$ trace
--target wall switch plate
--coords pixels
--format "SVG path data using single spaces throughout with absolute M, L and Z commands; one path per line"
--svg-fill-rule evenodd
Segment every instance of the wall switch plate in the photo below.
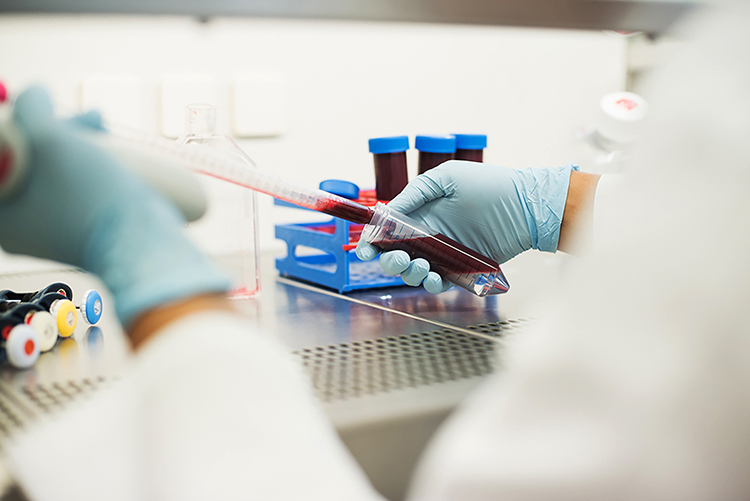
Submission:
M 231 130 L 233 135 L 241 138 L 264 137 L 273 137 L 282 135 L 286 126 L 287 104 L 287 90 L 286 79 L 279 73 L 268 72 L 249 74 L 237 77 L 231 83 Z
M 93 75 L 83 79 L 80 83 L 78 91 L 78 103 L 81 111 L 97 110 L 101 113 L 105 121 L 135 129 L 141 130 L 144 126 L 143 102 L 144 96 L 144 86 L 143 81 L 136 77 L 124 75 Z

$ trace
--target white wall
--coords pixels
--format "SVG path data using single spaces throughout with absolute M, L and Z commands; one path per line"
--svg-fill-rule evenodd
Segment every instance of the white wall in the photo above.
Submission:
M 61 109 L 77 110 L 79 82 L 93 75 L 129 78 L 140 83 L 142 129 L 157 132 L 157 90 L 159 82 L 176 74 L 212 77 L 218 86 L 219 130 L 228 131 L 229 84 L 239 76 L 266 71 L 278 72 L 287 80 L 288 114 L 285 131 L 280 137 L 240 140 L 240 144 L 261 167 L 306 185 L 316 186 L 321 179 L 344 178 L 369 188 L 374 185 L 372 161 L 367 149 L 368 137 L 426 133 L 467 132 L 487 133 L 490 141 L 485 160 L 516 167 L 561 164 L 575 159 L 578 149 L 572 137 L 579 127 L 593 121 L 599 96 L 625 87 L 625 41 L 603 33 L 494 27 L 381 23 L 302 21 L 237 18 L 212 20 L 206 23 L 183 17 L 5 16 L 0 17 L 0 78 L 16 91 L 35 81 L 48 85 Z M 280 248 L 272 236 L 274 223 L 309 219 L 294 210 L 273 208 L 268 197 L 261 197 L 261 248 Z M 416 170 L 416 152 L 409 159 L 412 176 Z

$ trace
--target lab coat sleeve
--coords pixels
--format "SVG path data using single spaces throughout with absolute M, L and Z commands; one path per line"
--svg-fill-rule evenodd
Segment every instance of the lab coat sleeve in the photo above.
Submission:
M 380 499 L 325 417 L 300 368 L 276 342 L 256 332 L 235 314 L 214 313 L 189 316 L 168 327 L 139 352 L 116 386 L 21 438 L 8 452 L 9 461 L 19 483 L 32 499 L 111 500 L 159 499 L 285 499 L 365 500 Z
M 502 354 L 503 370 L 493 376 L 456 411 L 431 442 L 414 477 L 409 496 L 410 501 L 485 500 L 665 500 L 750 499 L 750 481 L 746 478 L 750 462 L 750 344 L 746 316 L 750 270 L 732 269 L 749 246 L 746 234 L 742 246 L 725 248 L 713 257 L 710 273 L 699 274 L 689 258 L 653 248 L 638 255 L 632 247 L 624 247 L 612 263 L 605 258 L 560 299 L 560 310 L 533 330 L 516 334 Z M 709 237 L 714 242 L 723 233 L 718 227 Z
M 622 185 L 626 182 L 624 174 L 614 173 L 612 174 L 605 174 L 601 176 L 597 184 L 594 201 L 593 214 L 593 246 L 596 251 L 602 243 L 610 242 L 616 240 L 618 233 L 621 229 L 616 227 L 613 223 L 614 217 L 612 215 L 621 209 L 617 203 L 619 199 L 617 195 L 618 191 L 622 191 Z
M 743 28 L 750 18 L 750 3 L 732 1 L 732 10 L 705 17 L 706 26 L 690 25 L 683 29 L 698 41 L 688 46 L 655 76 L 648 100 L 657 103 L 633 169 L 610 190 L 605 176 L 596 196 L 610 208 L 596 203 L 599 230 L 595 251 L 579 266 L 568 267 L 566 288 L 535 331 L 516 335 L 502 355 L 504 370 L 491 378 L 457 410 L 432 442 L 419 467 L 410 491 L 410 500 L 630 500 L 750 500 L 750 336 L 748 330 L 750 232 L 748 228 L 750 172 L 746 146 L 750 131 L 750 58 L 750 32 Z

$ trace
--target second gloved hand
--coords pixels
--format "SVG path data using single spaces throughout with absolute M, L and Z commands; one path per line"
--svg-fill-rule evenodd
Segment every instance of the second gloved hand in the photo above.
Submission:
M 80 127 L 96 128 L 94 115 L 67 122 L 55 119 L 47 92 L 39 88 L 31 88 L 17 97 L 12 120 L 29 145 L 28 169 L 23 185 L 16 194 L 0 202 L 0 244 L 6 251 L 61 261 L 80 267 L 99 276 L 112 292 L 118 316 L 125 326 L 146 310 L 194 295 L 227 291 L 230 282 L 183 235 L 184 218 L 174 206 L 121 166 L 117 160 L 81 136 Z
M 556 252 L 569 184 L 571 170 L 578 169 L 571 164 L 563 167 L 515 169 L 479 163 L 453 160 L 446 162 L 413 180 L 400 194 L 389 203 L 389 207 L 425 224 L 431 228 L 502 264 L 518 254 L 532 248 L 549 252 Z M 392 251 L 381 254 L 380 265 L 386 273 L 401 276 L 405 283 L 414 286 L 422 284 L 428 292 L 439 293 L 450 287 L 450 283 L 429 270 L 429 263 L 422 258 L 413 260 L 403 251 Z M 381 251 L 360 239 L 356 252 L 361 260 L 371 260 Z

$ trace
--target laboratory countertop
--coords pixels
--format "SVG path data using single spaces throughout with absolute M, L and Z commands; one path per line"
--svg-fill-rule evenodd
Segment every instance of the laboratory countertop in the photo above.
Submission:
M 481 299 L 457 287 L 437 296 L 420 289 L 404 286 L 360 291 L 343 294 L 277 275 L 272 254 L 261 255 L 261 293 L 254 298 L 233 300 L 234 306 L 248 317 L 250 330 L 260 330 L 282 342 L 303 366 L 331 422 L 377 489 L 390 500 L 402 500 L 414 467 L 433 433 L 466 395 L 497 368 L 498 342 L 523 332 L 543 310 L 544 294 L 564 277 L 566 257 L 527 253 L 502 267 L 511 284 L 510 293 Z M 96 326 L 88 326 L 80 319 L 72 337 L 59 340 L 53 350 L 42 354 L 34 368 L 16 371 L 5 363 L 0 367 L 0 442 L 38 418 L 66 408 L 71 402 L 116 382 L 130 355 L 129 343 L 113 311 L 110 295 L 97 278 L 73 268 L 30 273 L 0 274 L 0 288 L 21 291 L 38 290 L 53 282 L 67 282 L 74 291 L 74 304 L 87 288 L 101 291 L 104 302 L 103 317 Z
M 505 272 L 511 282 L 511 291 L 504 295 L 479 298 L 457 287 L 439 295 L 432 295 L 422 289 L 405 286 L 357 291 L 344 294 L 292 279 L 279 276 L 274 266 L 274 254 L 263 254 L 261 258 L 261 293 L 254 298 L 233 300 L 234 305 L 250 319 L 250 323 L 277 338 L 293 351 L 312 347 L 384 338 L 407 334 L 449 329 L 467 334 L 481 332 L 484 326 L 510 320 L 538 317 L 536 295 L 560 273 L 561 263 L 559 256 L 538 256 L 504 266 Z M 53 281 L 67 282 L 74 290 L 74 300 L 90 288 L 95 288 L 103 293 L 105 307 L 102 319 L 97 326 L 88 326 L 81 320 L 71 338 L 60 339 L 52 351 L 42 354 L 36 366 L 26 371 L 15 370 L 5 364 L 0 371 L 0 381 L 22 383 L 51 383 L 65 379 L 116 376 L 129 354 L 128 342 L 111 307 L 111 298 L 97 278 L 77 270 L 61 268 L 61 270 L 0 275 L 3 288 L 18 290 L 39 290 Z
M 540 291 L 548 289 L 559 280 L 566 257 L 543 254 L 518 257 L 516 262 L 502 267 L 511 281 L 511 290 L 508 294 L 481 298 L 457 287 L 439 295 L 428 294 L 424 289 L 404 286 L 353 291 L 344 294 L 291 278 L 280 277 L 274 267 L 272 255 L 264 255 L 261 261 L 262 293 L 255 299 L 236 301 L 236 306 L 253 319 L 257 326 L 275 335 L 293 350 L 319 345 L 325 345 L 427 331 L 449 329 L 469 334 L 481 331 L 482 326 L 508 320 L 537 318 L 543 310 Z

